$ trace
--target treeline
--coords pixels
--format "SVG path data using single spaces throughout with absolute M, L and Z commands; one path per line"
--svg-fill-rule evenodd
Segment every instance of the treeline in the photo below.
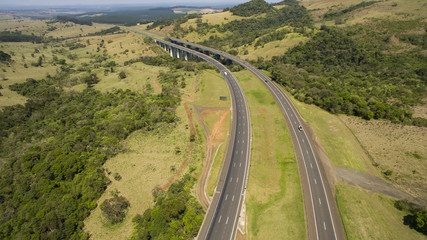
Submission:
M 347 13 L 351 12 L 355 10 L 369 6 L 379 2 L 380 1 L 368 1 L 366 2 L 364 1 L 360 3 L 355 5 L 351 5 L 351 6 L 342 10 L 337 11 L 331 10 L 324 14 L 323 18 L 327 20 L 337 17 L 339 17 Z
M 205 62 L 183 61 L 179 59 L 171 57 L 168 55 L 163 55 L 159 56 L 154 56 L 156 57 L 146 56 L 135 59 L 132 59 L 124 62 L 124 65 L 127 66 L 134 63 L 139 62 L 141 62 L 148 65 L 155 66 L 167 66 L 172 69 L 183 69 L 186 71 L 195 71 L 205 69 L 211 69 L 215 68 L 211 65 Z
M 154 8 L 152 9 L 137 9 L 121 10 L 110 12 L 103 13 L 102 15 L 88 18 L 89 17 L 85 17 L 85 19 L 89 19 L 94 22 L 102 23 L 115 24 L 121 24 L 126 26 L 130 26 L 135 25 L 138 23 L 147 23 L 161 19 L 175 19 L 180 17 L 185 14 L 175 14 L 172 8 Z
M 182 179 L 172 184 L 166 193 L 165 193 L 160 190 L 153 191 L 153 195 L 155 198 L 155 206 L 146 210 L 143 215 L 138 215 L 132 220 L 136 224 L 132 239 L 133 240 L 166 239 L 192 239 L 196 237 L 199 229 L 203 221 L 204 211 L 200 204 L 198 203 L 190 193 L 195 181 L 188 173 Z
M 60 22 L 64 23 L 68 22 L 72 22 L 76 24 L 83 25 L 93 26 L 92 25 L 92 21 L 88 19 L 84 19 L 71 17 L 65 16 L 57 16 L 56 19 Z
M 33 35 L 35 34 L 29 35 L 23 34 L 19 31 L 13 31 L 15 32 L 7 31 L 4 31 L 0 32 L 0 42 L 27 42 L 38 43 L 42 42 L 43 38 L 38 36 Z
M 174 110 L 180 100 L 180 96 L 169 94 L 165 91 L 158 95 L 150 95 L 120 90 L 108 93 L 104 93 L 88 88 L 82 92 L 67 92 L 55 87 L 47 80 L 38 81 L 30 80 L 24 83 L 12 85 L 10 88 L 26 96 L 28 100 L 26 104 L 6 107 L 0 112 L 0 156 L 2 163 L 0 174 L 0 207 L 2 215 L 0 219 L 0 239 L 85 239 L 89 237 L 83 230 L 83 221 L 96 206 L 96 202 L 105 189 L 109 181 L 105 175 L 102 164 L 121 150 L 120 142 L 136 129 L 154 129 L 159 122 L 172 122 L 176 120 Z M 173 85 L 168 84 L 168 89 Z
M 427 68 L 427 58 L 417 48 L 406 51 L 397 51 L 393 53 L 385 53 L 396 47 L 385 41 L 380 40 L 397 33 L 391 28 L 383 28 L 393 23 L 376 23 L 380 26 L 376 29 L 370 26 L 360 25 L 343 28 L 327 27 L 323 26 L 317 34 L 310 40 L 291 49 L 282 57 L 276 57 L 270 62 L 261 67 L 270 69 L 274 80 L 287 87 L 298 100 L 317 105 L 333 113 L 343 113 L 362 117 L 366 119 L 388 119 L 392 121 L 426 126 L 427 120 L 418 118 L 414 119 L 409 107 L 421 103 L 426 96 Z M 414 28 L 408 21 L 407 28 Z M 386 33 L 383 38 L 379 32 Z M 396 24 L 405 25 L 401 22 Z
M 109 34 L 113 34 L 121 31 L 121 28 L 119 26 L 115 26 L 113 27 L 99 31 L 100 32 L 96 32 L 92 34 L 88 34 L 88 36 L 103 36 Z
M 251 0 L 251 1 L 232 7 L 230 10 L 233 14 L 239 16 L 248 17 L 257 14 L 266 13 L 272 10 L 273 8 L 271 5 L 263 0 Z

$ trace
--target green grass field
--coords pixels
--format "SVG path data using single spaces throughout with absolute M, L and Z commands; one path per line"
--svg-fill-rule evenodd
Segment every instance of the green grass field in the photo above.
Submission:
M 246 199 L 246 209 L 248 220 L 248 239 L 306 239 L 304 212 L 301 189 L 297 164 L 291 139 L 283 117 L 273 98 L 268 91 L 256 77 L 246 70 L 235 73 L 245 92 L 250 109 L 252 130 L 252 141 L 251 164 Z
M 213 70 L 206 70 L 201 76 L 199 88 L 195 89 L 196 97 L 195 104 L 206 107 L 222 107 L 229 108 L 231 104 L 229 91 L 226 83 L 220 74 Z M 210 174 L 208 179 L 207 188 L 208 194 L 212 195 L 217 183 L 225 152 L 227 144 L 228 134 L 230 126 L 231 116 L 231 112 L 229 112 L 222 124 L 217 130 L 218 131 L 213 142 L 214 146 L 213 153 L 214 151 L 214 157 Z M 219 111 L 209 112 L 204 114 L 204 121 L 211 133 L 213 131 L 224 112 L 223 110 Z M 219 100 L 219 96 L 226 96 L 228 100 L 224 101 Z
M 346 232 L 349 240 L 362 239 L 376 239 L 381 240 L 385 239 L 396 240 L 408 239 L 415 240 L 427 239 L 427 236 L 423 235 L 403 224 L 403 217 L 409 213 L 400 211 L 394 207 L 394 199 L 381 194 L 374 193 L 343 183 L 338 183 L 335 188 L 338 201 L 339 208 L 343 217 L 343 221 L 345 225 Z

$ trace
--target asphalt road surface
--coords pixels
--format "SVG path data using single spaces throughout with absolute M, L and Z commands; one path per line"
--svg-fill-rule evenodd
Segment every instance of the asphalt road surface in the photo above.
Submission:
M 188 52 L 214 65 L 219 69 L 229 88 L 232 104 L 232 125 L 230 129 L 230 136 L 226 154 L 216 189 L 213 198 L 198 235 L 197 239 L 234 239 L 236 235 L 239 216 L 246 190 L 248 172 L 249 166 L 251 142 L 251 134 L 249 110 L 244 93 L 235 77 L 224 65 L 204 54 L 154 37 L 134 29 L 124 28 L 127 30 L 152 38 L 157 41 Z
M 311 141 L 304 130 L 304 124 L 300 115 L 284 92 L 268 77 L 256 68 L 244 61 L 230 54 L 196 44 L 190 43 L 177 39 L 171 38 L 172 41 L 196 48 L 203 49 L 222 56 L 231 60 L 249 70 L 257 76 L 271 92 L 279 106 L 286 121 L 291 134 L 299 164 L 301 182 L 303 189 L 307 225 L 308 239 L 332 240 L 337 239 L 344 239 L 344 235 L 336 206 L 323 167 L 316 157 L 312 147 Z M 303 129 L 297 129 L 301 125 Z

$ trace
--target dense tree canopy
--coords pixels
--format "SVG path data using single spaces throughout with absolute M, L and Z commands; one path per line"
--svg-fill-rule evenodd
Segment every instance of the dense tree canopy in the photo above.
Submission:
M 282 58 L 274 58 L 270 65 L 274 80 L 288 87 L 299 100 L 315 104 L 333 113 L 343 113 L 362 117 L 366 119 L 377 118 L 383 118 L 398 122 L 404 122 L 409 123 L 413 122 L 412 115 L 409 107 L 422 102 L 426 95 L 426 83 L 427 57 L 415 48 L 409 51 L 389 52 L 393 49 L 387 43 L 387 35 L 395 34 L 392 30 L 384 36 L 385 41 L 377 41 L 376 31 L 386 32 L 384 27 L 378 30 L 362 25 L 344 28 L 324 27 L 310 40 L 291 49 Z M 425 124 L 417 118 L 416 124 Z M 407 28 L 413 23 L 408 22 Z
M 257 14 L 269 12 L 273 7 L 268 3 L 263 0 L 251 0 L 251 1 L 241 4 L 238 5 L 231 8 L 230 11 L 235 15 L 247 17 Z
M 173 122 L 176 118 L 173 110 L 179 102 L 179 94 L 166 91 L 159 95 L 138 94 L 129 90 L 120 90 L 104 94 L 89 87 L 81 93 L 63 91 L 55 87 L 48 81 L 37 81 L 29 79 L 26 83 L 13 85 L 10 88 L 29 98 L 26 104 L 6 107 L 0 113 L 0 159 L 2 159 L 0 174 L 0 239 L 84 239 L 88 237 L 82 230 L 83 221 L 96 206 L 96 201 L 104 191 L 109 180 L 105 176 L 102 166 L 106 159 L 115 155 L 120 149 L 120 141 L 137 129 L 154 129 L 157 122 Z M 170 89 L 173 85 L 166 82 L 164 86 Z
M 6 63 L 11 61 L 11 56 L 8 54 L 2 51 L 0 51 L 0 62 Z
M 188 174 L 186 174 L 181 180 L 172 184 L 166 193 L 156 192 L 155 207 L 146 210 L 143 215 L 137 215 L 133 220 L 136 224 L 135 230 L 132 238 L 133 240 L 158 239 L 192 239 L 196 237 L 199 229 L 203 220 L 203 216 L 204 212 L 201 206 L 189 193 L 194 183 L 195 179 Z

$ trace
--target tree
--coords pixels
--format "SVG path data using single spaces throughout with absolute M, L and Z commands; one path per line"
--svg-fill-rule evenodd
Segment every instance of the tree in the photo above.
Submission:
M 121 71 L 118 76 L 119 76 L 119 79 L 125 79 L 127 76 L 125 72 L 126 71 Z
M 83 79 L 81 79 L 83 83 L 86 83 L 89 88 L 94 87 L 92 86 L 100 81 L 96 74 L 95 73 L 91 73 L 91 74 L 86 75 L 81 78 Z
M 106 200 L 102 203 L 100 207 L 102 212 L 109 222 L 113 224 L 121 222 L 124 218 L 126 214 L 127 210 L 130 205 L 129 201 L 124 197 L 122 196 L 113 196 L 115 197 Z
M 427 210 L 422 210 L 417 212 L 414 217 L 415 217 L 415 229 L 420 232 L 426 235 L 427 235 Z
M 2 51 L 0 51 L 0 62 L 6 62 L 6 63 L 11 61 L 11 56 L 8 54 Z

